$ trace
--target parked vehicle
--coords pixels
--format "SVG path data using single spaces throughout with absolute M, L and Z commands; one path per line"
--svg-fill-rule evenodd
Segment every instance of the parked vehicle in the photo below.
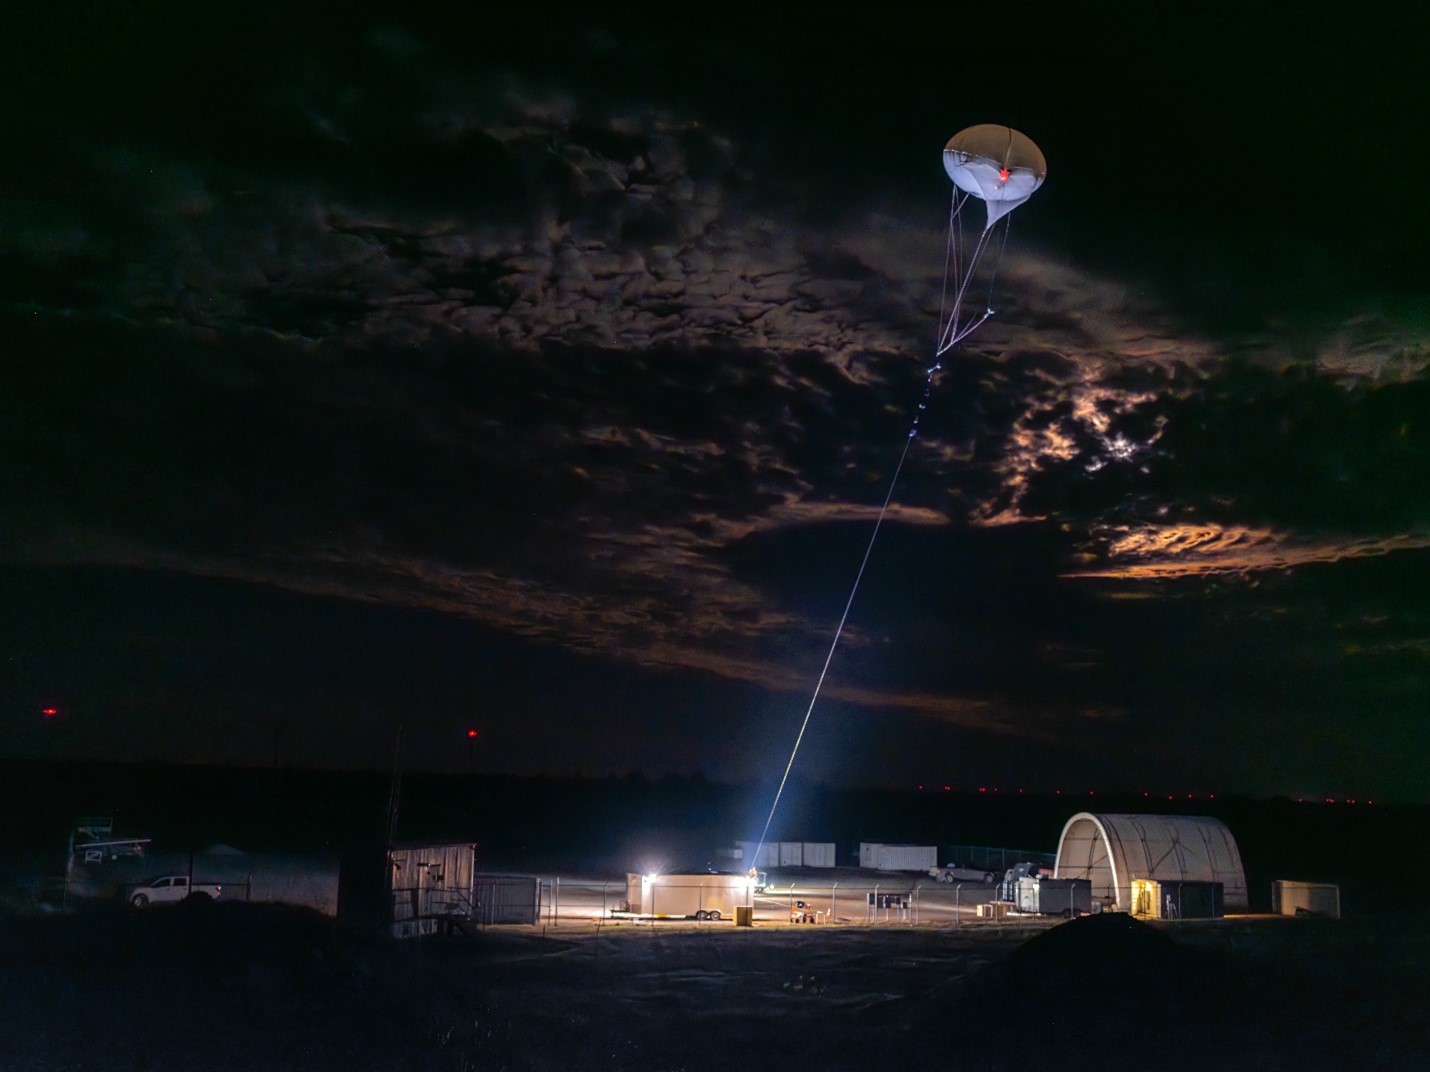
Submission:
M 998 900 L 1008 902 L 1016 902 L 1017 896 L 1018 880 L 1025 878 L 1053 878 L 1053 870 L 1044 864 L 1028 861 L 1024 861 L 1015 864 L 1005 872 L 999 890 Z
M 179 903 L 184 901 L 197 902 L 217 900 L 223 890 L 220 884 L 192 883 L 187 875 L 171 875 L 154 879 L 131 890 L 127 898 L 128 903 L 132 908 L 141 909 L 151 905 Z
M 942 883 L 969 882 L 992 883 L 998 878 L 995 872 L 979 868 L 964 867 L 951 863 L 942 867 L 933 867 L 928 869 L 928 874 Z
M 1073 918 L 1092 912 L 1091 884 L 1088 879 L 1059 879 L 1048 877 L 1022 877 L 1017 880 L 1014 899 L 1018 913 Z

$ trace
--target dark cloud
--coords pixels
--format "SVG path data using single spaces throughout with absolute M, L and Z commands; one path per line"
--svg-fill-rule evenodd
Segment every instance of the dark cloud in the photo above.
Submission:
M 827 685 L 828 721 L 812 740 L 812 771 L 831 778 L 943 778 L 947 770 L 1076 770 L 1102 779 L 1161 777 L 1282 791 L 1313 783 L 1422 793 L 1424 736 L 1406 712 L 1424 706 L 1425 619 L 1414 608 L 1430 542 L 1425 513 L 1425 205 L 1380 180 L 1423 172 L 1424 145 L 1404 132 L 1425 92 L 1401 62 L 1412 26 L 1332 34 L 1241 7 L 1158 21 L 1114 7 L 1030 12 L 992 37 L 894 18 L 852 25 L 782 18 L 654 30 L 635 19 L 315 5 L 31 16 L 23 46 L 7 45 L 0 264 L 9 370 L 0 403 L 0 542 L 14 589 L 92 604 L 98 663 L 117 667 L 169 584 L 189 585 L 154 651 L 120 674 L 89 665 L 48 626 L 24 644 L 6 696 L 21 706 L 51 678 L 192 756 L 222 719 L 256 720 L 267 696 L 326 689 L 359 730 L 331 762 L 380 762 L 398 696 L 424 685 L 455 709 L 485 698 L 514 768 L 553 763 L 760 773 L 808 698 L 896 469 L 900 477 Z M 957 127 L 993 119 L 1028 130 L 1052 162 L 1047 186 L 1017 214 L 986 298 L 998 313 L 934 372 L 948 191 L 937 153 Z M 203 586 L 284 622 L 272 655 L 251 626 L 205 689 L 176 668 L 226 646 Z M 144 690 L 167 680 L 204 728 L 183 734 L 138 712 Z M 290 715 L 295 756 L 338 717 Z M 94 593 L 106 569 L 125 579 L 113 599 Z M 380 636 L 422 635 L 382 656 Z

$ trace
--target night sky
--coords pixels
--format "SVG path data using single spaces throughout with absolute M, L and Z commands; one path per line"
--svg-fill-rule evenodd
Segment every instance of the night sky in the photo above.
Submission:
M 1430 157 L 1423 55 L 1430 18 L 1277 4 L 1202 4 L 1177 17 L 1153 5 L 959 6 L 939 15 L 873 7 L 855 21 L 718 7 L 642 19 L 547 5 L 497 17 L 478 5 L 293 3 L 39 5 L 3 38 L 0 221 L 0 755 L 385 768 L 401 725 L 404 763 L 429 769 L 773 779 L 783 768 L 903 449 L 910 448 L 795 769 L 816 782 L 1430 798 Z M 1049 160 L 1046 186 L 1012 215 L 988 324 L 945 359 L 919 412 L 938 327 L 951 188 L 940 158 L 946 140 L 973 123 L 1007 123 L 1031 136 Z

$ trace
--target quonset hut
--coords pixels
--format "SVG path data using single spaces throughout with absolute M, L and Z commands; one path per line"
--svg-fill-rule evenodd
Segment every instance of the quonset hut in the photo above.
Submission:
M 1244 910 L 1248 907 L 1247 885 L 1238 848 L 1228 828 L 1217 819 L 1193 816 L 1080 813 L 1067 820 L 1057 850 L 1055 877 L 1090 879 L 1092 897 L 1117 910 L 1129 911 L 1132 904 L 1131 885 L 1134 878 L 1162 882 L 1221 882 L 1225 909 Z

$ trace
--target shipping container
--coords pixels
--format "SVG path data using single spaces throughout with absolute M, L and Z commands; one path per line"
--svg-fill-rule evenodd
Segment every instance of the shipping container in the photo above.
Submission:
M 1333 884 L 1278 880 L 1273 883 L 1273 912 L 1280 915 L 1297 916 L 1312 915 L 1340 919 L 1340 906 L 1339 887 Z
M 762 844 L 752 841 L 741 841 L 737 843 L 740 850 L 739 866 L 743 871 L 751 868 L 766 869 L 779 866 L 780 843 L 768 842 Z
M 817 868 L 832 868 L 836 866 L 837 856 L 835 843 L 817 843 L 805 842 L 803 846 L 803 866 Z
M 803 867 L 803 842 L 779 842 L 778 847 L 778 867 Z
M 860 843 L 860 867 L 894 871 L 898 870 L 926 872 L 937 864 L 937 846 L 895 845 L 876 843 Z

